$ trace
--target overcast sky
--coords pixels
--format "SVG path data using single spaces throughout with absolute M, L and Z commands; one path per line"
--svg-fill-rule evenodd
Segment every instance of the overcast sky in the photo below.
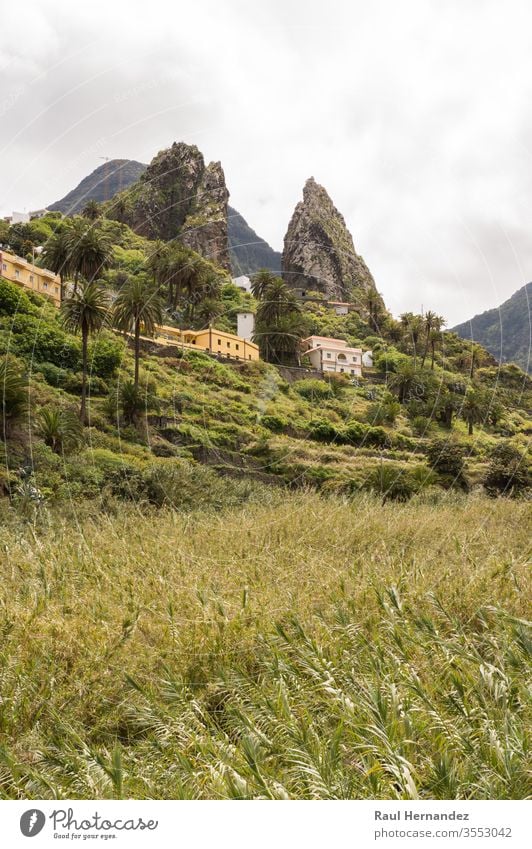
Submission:
M 532 278 L 532 8 L 527 0 L 420 0 L 320 0 L 171 0 L 93 0 L 85 4 L 62 0 L 25 0 L 22 6 L 2 0 L 2 50 L 0 56 L 0 212 L 36 208 L 59 199 L 108 156 L 147 161 L 175 140 L 197 144 L 208 160 L 222 160 L 233 206 L 278 250 L 307 176 L 324 185 L 352 231 L 357 251 L 364 256 L 392 312 L 435 308 L 452 324 L 497 305 Z

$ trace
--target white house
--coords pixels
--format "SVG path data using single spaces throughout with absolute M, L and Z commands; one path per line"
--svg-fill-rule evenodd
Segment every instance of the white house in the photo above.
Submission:
M 344 340 L 314 335 L 302 341 L 303 346 L 302 353 L 309 358 L 313 368 L 317 371 L 342 373 L 356 377 L 362 376 L 362 348 L 350 348 Z
M 249 277 L 245 275 L 240 276 L 232 279 L 233 284 L 239 288 L 246 292 L 251 292 L 251 281 Z
M 237 315 L 237 335 L 243 339 L 247 340 L 251 340 L 254 332 L 255 322 L 255 315 L 251 312 L 239 312 Z
M 373 354 L 371 350 L 367 350 L 369 351 L 364 352 L 362 356 L 362 365 L 367 368 L 372 368 L 373 366 Z

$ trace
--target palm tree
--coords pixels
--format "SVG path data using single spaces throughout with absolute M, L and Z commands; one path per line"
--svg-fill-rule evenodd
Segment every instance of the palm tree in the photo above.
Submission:
M 423 352 L 421 366 L 423 369 L 430 345 L 432 352 L 432 357 L 431 368 L 434 369 L 435 346 L 440 336 L 442 326 L 445 324 L 444 318 L 429 310 L 423 317 L 423 327 L 425 339 L 424 351 Z
M 429 335 L 429 339 L 431 350 L 431 370 L 434 370 L 436 344 L 442 342 L 442 328 L 445 326 L 446 322 L 443 316 L 436 316 L 436 317 L 433 323 L 433 327 Z
M 266 269 L 260 269 L 251 277 L 251 294 L 258 300 L 262 300 L 267 287 L 276 280 L 282 279 L 275 275 L 270 271 Z
M 473 426 L 484 421 L 486 414 L 486 404 L 483 395 L 477 389 L 470 389 L 466 394 L 460 412 L 462 417 L 468 425 L 468 434 L 473 436 Z
M 82 216 L 87 219 L 92 221 L 96 221 L 100 217 L 102 213 L 101 205 L 96 201 L 94 199 L 90 199 L 83 208 L 82 212 Z
M 61 301 L 64 297 L 64 280 L 71 270 L 71 255 L 68 236 L 68 229 L 65 228 L 49 237 L 44 246 L 41 255 L 41 265 L 48 268 L 60 277 L 60 285 Z
M 107 321 L 109 313 L 109 296 L 103 285 L 102 281 L 89 281 L 83 280 L 79 288 L 64 300 L 61 307 L 63 325 L 69 332 L 81 333 L 82 341 L 82 387 L 80 413 L 80 421 L 85 425 L 86 417 L 86 390 L 88 366 L 88 336 L 99 330 Z
M 154 336 L 157 324 L 163 323 L 163 305 L 157 288 L 142 275 L 128 278 L 122 287 L 114 303 L 113 316 L 113 322 L 116 327 L 126 333 L 133 332 L 134 336 L 135 371 L 134 380 L 134 387 L 138 388 L 139 378 L 140 338 L 141 328 L 146 335 Z
M 77 447 L 81 440 L 81 430 L 79 420 L 72 410 L 56 408 L 42 408 L 37 415 L 37 431 L 47 445 L 57 454 L 65 453 Z
M 470 374 L 471 380 L 474 376 L 475 370 L 483 365 L 487 359 L 487 354 L 484 348 L 480 345 L 474 342 L 472 342 L 469 352 L 470 370 Z
M 423 318 L 419 315 L 408 312 L 402 314 L 400 317 L 402 325 L 406 333 L 412 344 L 414 367 L 416 367 L 417 363 L 418 343 L 423 331 Z
M 0 361 L 0 402 L 2 413 L 2 435 L 4 443 L 10 435 L 13 423 L 25 413 L 28 405 L 28 381 L 22 366 L 14 357 L 4 356 Z
M 93 225 L 87 227 L 87 222 L 82 218 L 75 218 L 67 232 L 66 243 L 70 258 L 69 263 L 70 272 L 74 274 L 74 291 L 77 291 L 78 280 L 80 276 L 91 282 L 111 264 L 112 258 L 112 243 L 109 235 Z
M 294 361 L 297 357 L 300 341 L 306 329 L 305 320 L 298 302 L 294 294 L 281 278 L 276 277 L 265 287 L 257 310 L 255 330 L 253 340 L 260 347 L 263 358 L 269 361 L 283 362 Z

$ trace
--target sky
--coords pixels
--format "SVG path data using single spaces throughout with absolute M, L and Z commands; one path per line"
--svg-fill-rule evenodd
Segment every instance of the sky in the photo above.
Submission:
M 22 6 L 2 0 L 2 49 L 0 59 L 0 214 L 38 208 L 58 200 L 107 157 L 147 161 L 176 140 L 198 145 L 207 161 L 221 160 L 233 205 L 256 231 L 278 251 L 306 179 L 312 176 L 329 191 L 393 314 L 430 308 L 446 317 L 450 326 L 500 304 L 532 277 L 532 10 L 527 0 L 420 0 L 304 0 L 172 0 L 95 0 L 81 4 L 65 0 L 25 0 Z

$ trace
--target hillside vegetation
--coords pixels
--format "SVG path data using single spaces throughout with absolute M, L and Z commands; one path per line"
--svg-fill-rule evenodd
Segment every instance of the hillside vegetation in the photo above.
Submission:
M 91 205 L 70 222 L 55 215 L 4 230 L 3 241 L 22 255 L 44 242 L 43 260 L 64 275 L 63 309 L 0 278 L 0 492 L 0 546 L 3 553 L 0 599 L 0 795 L 4 798 L 523 798 L 526 794 L 526 674 L 530 664 L 529 574 L 531 382 L 517 366 L 498 367 L 484 349 L 443 331 L 443 319 L 431 313 L 392 318 L 373 296 L 356 311 L 339 318 L 318 300 L 302 305 L 280 279 L 265 271 L 253 277 L 253 296 L 237 290 L 223 270 L 182 244 L 147 240 Z M 156 323 L 200 327 L 209 322 L 234 332 L 238 310 L 256 310 L 260 352 L 272 362 L 223 361 L 201 352 L 152 342 Z M 374 352 L 374 367 L 354 382 L 341 373 L 322 379 L 298 365 L 299 339 L 311 333 L 333 334 Z
M 528 284 L 516 292 L 498 308 L 486 311 L 455 327 L 453 331 L 466 340 L 474 340 L 482 345 L 499 361 L 504 363 L 513 362 L 529 373 L 532 369 L 531 356 L 532 339 L 531 314 L 532 282 Z

